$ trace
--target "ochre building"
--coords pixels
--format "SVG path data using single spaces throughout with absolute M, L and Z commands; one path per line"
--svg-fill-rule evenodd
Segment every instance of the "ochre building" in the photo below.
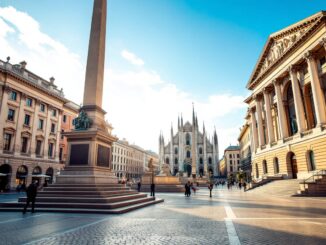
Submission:
M 66 153 L 67 144 L 61 135 L 62 130 L 67 131 L 72 128 L 72 118 L 78 113 L 78 106 L 65 98 L 62 89 L 60 91 L 54 83 L 54 78 L 50 78 L 48 81 L 27 70 L 25 61 L 15 65 L 9 63 L 10 59 L 8 56 L 7 61 L 0 61 L 0 187 L 1 191 L 13 189 L 19 184 L 23 184 L 28 185 L 34 179 L 38 179 L 41 183 L 46 179 L 51 182 L 62 168 Z
M 326 169 L 326 48 L 326 12 L 322 11 L 270 35 L 259 58 L 246 87 L 253 93 L 245 100 L 249 107 L 247 118 L 250 125 L 250 133 L 252 142 L 252 167 L 253 177 L 258 179 L 267 176 L 283 176 L 287 178 L 307 178 L 320 169 Z

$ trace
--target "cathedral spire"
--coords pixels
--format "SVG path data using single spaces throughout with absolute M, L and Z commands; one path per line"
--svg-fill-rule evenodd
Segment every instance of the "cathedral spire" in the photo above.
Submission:
M 205 136 L 205 124 L 203 120 L 203 133 Z
M 192 104 L 193 109 L 192 107 L 193 110 L 192 115 L 192 124 L 194 128 L 195 126 L 195 114 L 194 105 L 194 101 Z
M 183 117 L 181 112 L 181 128 L 183 128 Z
M 180 116 L 178 114 L 178 130 L 180 130 Z

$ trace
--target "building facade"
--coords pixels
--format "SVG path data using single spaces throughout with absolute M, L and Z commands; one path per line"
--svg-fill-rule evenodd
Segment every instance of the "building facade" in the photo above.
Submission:
M 8 57 L 6 62 L 0 60 L 0 174 L 0 184 L 1 190 L 14 188 L 20 183 L 28 184 L 34 179 L 44 180 L 45 175 L 50 176 L 47 178 L 50 182 L 57 173 L 63 166 L 60 162 L 60 152 L 61 132 L 63 116 L 67 114 L 71 115 L 76 110 L 71 108 L 71 102 L 64 97 L 63 91 L 58 89 L 54 82 L 54 77 L 48 81 L 38 76 L 26 69 L 27 62 L 14 65 L 9 62 L 10 58 Z M 68 125 L 65 129 L 73 126 Z
M 240 166 L 239 166 L 241 171 L 245 172 L 247 181 L 250 181 L 251 177 L 252 168 L 251 159 L 251 140 L 250 127 L 248 123 L 246 122 L 243 126 L 240 131 L 240 134 L 238 138 L 240 155 Z
M 171 125 L 171 135 L 170 140 L 166 145 L 161 134 L 159 138 L 159 161 L 161 166 L 164 163 L 169 164 L 171 173 L 175 175 L 179 172 L 184 172 L 188 174 L 188 176 L 209 176 L 209 174 L 218 175 L 218 165 L 219 159 L 218 142 L 218 138 L 215 130 L 214 134 L 211 140 L 208 138 L 204 125 L 202 133 L 199 130 L 198 121 L 193 109 L 193 115 L 192 124 L 187 121 L 184 125 L 182 116 L 178 120 L 178 130 L 176 134 L 173 133 L 173 128 Z
M 230 176 L 231 175 L 236 176 L 240 169 L 240 147 L 238 146 L 228 146 L 224 151 L 224 157 L 226 172 L 226 176 Z
M 259 58 L 246 87 L 253 93 L 245 101 L 248 105 L 248 120 L 250 124 L 250 132 L 252 136 L 252 159 L 253 177 L 258 179 L 267 176 L 281 175 L 287 178 L 307 178 L 317 171 L 326 168 L 326 66 L 326 13 L 322 11 L 270 35 Z
M 225 156 L 223 154 L 223 158 L 220 159 L 219 164 L 219 177 L 227 177 L 226 164 L 225 160 Z
M 145 171 L 149 161 L 152 157 L 154 163 L 158 163 L 158 157 L 156 153 L 149 151 L 147 151 L 138 146 L 129 144 L 127 140 L 119 140 L 113 143 L 112 154 L 112 169 L 115 173 L 119 180 L 124 179 L 137 179 L 141 178 Z

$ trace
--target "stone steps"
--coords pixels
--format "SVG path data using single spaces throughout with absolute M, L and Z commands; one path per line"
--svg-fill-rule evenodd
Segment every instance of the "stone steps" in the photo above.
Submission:
M 286 196 L 291 196 L 296 194 L 298 189 L 300 180 L 296 179 L 287 179 L 285 180 L 275 180 L 264 185 L 255 188 L 250 191 L 250 193 L 262 195 Z
M 37 211 L 60 212 L 68 212 L 105 213 L 121 213 L 126 212 L 149 205 L 165 201 L 162 199 L 155 200 L 155 197 L 148 197 L 147 194 L 139 193 L 120 184 L 108 185 L 89 184 L 85 185 L 67 184 L 62 184 L 60 185 L 57 184 L 45 187 L 43 191 L 39 191 L 36 200 L 35 207 Z M 20 197 L 17 202 L 0 203 L 0 211 L 22 211 L 24 205 L 27 197 Z
M 156 199 L 150 201 L 134 204 L 118 208 L 111 209 L 107 209 L 85 208 L 66 208 L 48 207 L 46 208 L 42 207 L 38 207 L 34 210 L 37 212 L 45 212 L 66 213 L 81 213 L 102 214 L 121 214 L 138 209 L 151 205 L 157 204 L 165 201 L 162 199 Z M 0 211 L 13 212 L 22 212 L 23 207 L 21 206 L 14 206 L 2 207 L 0 203 Z M 29 208 L 28 211 L 30 210 Z
M 297 191 L 297 195 L 302 196 L 326 196 L 326 175 L 321 175 L 316 175 L 314 180 L 312 180 L 308 182 L 301 182 L 300 185 L 300 189 Z
M 63 203 L 112 203 L 119 202 L 127 200 L 131 200 L 134 199 L 147 197 L 147 195 L 145 194 L 134 194 L 130 195 L 122 196 L 121 195 L 114 197 L 108 197 L 104 198 L 99 197 L 95 198 L 93 197 L 89 198 L 83 197 L 59 197 L 61 196 L 53 197 L 37 197 L 36 199 L 36 203 L 58 203 L 56 202 Z M 22 197 L 17 201 L 20 203 L 25 203 L 27 198 L 26 197 Z

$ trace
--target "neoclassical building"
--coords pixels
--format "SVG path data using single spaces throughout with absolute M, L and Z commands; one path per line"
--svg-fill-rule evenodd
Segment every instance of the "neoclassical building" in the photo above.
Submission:
M 72 127 L 72 119 L 78 112 L 78 106 L 65 98 L 62 90 L 59 90 L 54 83 L 54 77 L 46 80 L 28 70 L 26 61 L 19 64 L 11 64 L 9 56 L 6 61 L 0 60 L 0 190 L 14 188 L 20 183 L 24 183 L 27 185 L 34 179 L 44 180 L 45 176 L 49 176 L 49 182 L 58 172 L 63 166 L 67 145 L 61 134 L 62 130 L 70 130 Z
M 249 108 L 246 117 L 250 127 L 252 158 L 252 169 L 254 178 L 259 178 L 270 175 L 282 175 L 288 178 L 306 178 L 321 169 L 326 169 L 326 48 L 326 12 L 322 11 L 270 35 L 256 64 L 248 83 L 247 88 L 253 93 L 245 100 Z
M 171 125 L 171 135 L 170 140 L 166 145 L 162 133 L 159 138 L 159 159 L 160 167 L 164 163 L 169 164 L 171 172 L 174 176 L 180 171 L 188 173 L 188 176 L 208 176 L 210 172 L 214 176 L 218 175 L 219 152 L 218 149 L 218 138 L 215 129 L 212 139 L 209 139 L 204 124 L 202 133 L 199 131 L 198 120 L 193 109 L 192 125 L 188 120 L 184 125 L 183 122 L 183 117 L 178 119 L 178 130 L 176 134 L 173 133 L 173 128 Z
M 145 171 L 148 166 L 149 159 L 152 159 L 154 164 L 157 164 L 158 160 L 158 156 L 155 152 L 147 151 L 138 146 L 130 144 L 127 140 L 123 139 L 124 140 L 118 140 L 117 142 L 113 142 L 112 147 L 112 169 L 113 171 L 119 179 L 124 179 L 141 178 Z

